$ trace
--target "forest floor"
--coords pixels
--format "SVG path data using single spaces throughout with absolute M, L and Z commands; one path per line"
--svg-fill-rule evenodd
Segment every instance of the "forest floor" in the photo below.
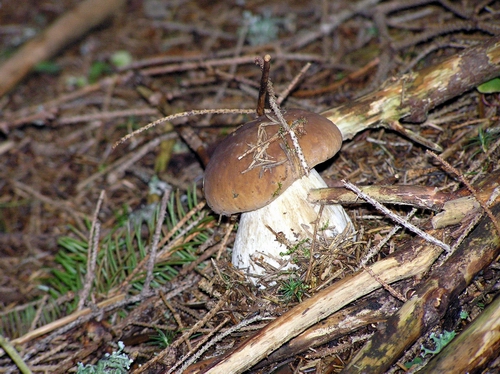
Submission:
M 360 262 L 371 252 L 367 265 L 378 263 L 421 238 L 406 228 L 393 233 L 395 220 L 361 200 L 343 206 L 355 226 L 356 235 L 333 243 L 306 242 L 294 247 L 295 271 L 272 269 L 266 288 L 256 287 L 231 265 L 231 252 L 239 216 L 219 217 L 205 205 L 202 186 L 205 157 L 209 157 L 218 142 L 238 126 L 255 117 L 251 114 L 207 114 L 173 119 L 138 134 L 115 147 L 116 142 L 133 131 L 167 115 L 201 109 L 256 109 L 261 73 L 255 59 L 271 55 L 270 77 L 277 95 L 292 87 L 281 108 L 301 108 L 317 113 L 349 104 L 412 72 L 430 68 L 474 46 L 480 46 L 499 35 L 500 1 L 280 1 L 238 0 L 233 2 L 132 0 L 112 11 L 110 17 L 53 53 L 0 98 L 0 334 L 10 340 L 32 372 L 75 373 L 78 363 L 95 364 L 107 353 L 117 352 L 121 341 L 135 373 L 202 372 L 263 329 L 324 290 L 363 271 Z M 431 108 L 426 118 L 401 124 L 437 147 L 440 159 L 426 153 L 427 147 L 382 123 L 346 139 L 339 154 L 318 169 L 329 186 L 339 186 L 342 179 L 359 186 L 411 186 L 458 196 L 472 195 L 463 182 L 479 183 L 499 171 L 499 88 L 490 92 L 473 88 Z M 254 373 L 340 373 L 364 345 L 446 259 L 441 254 L 433 266 L 390 285 L 379 278 L 380 288 L 344 305 L 344 313 L 358 316 L 360 321 L 342 329 L 339 323 L 315 342 L 313 338 L 300 348 L 288 347 L 283 355 L 264 359 L 288 340 L 278 342 L 242 369 Z M 421 349 L 434 350 L 446 332 L 460 333 L 484 312 L 500 290 L 500 262 L 496 255 L 448 295 L 446 307 L 383 372 L 406 372 L 415 364 L 424 364 L 435 354 Z M 0 5 L 0 64 L 12 58 L 21 45 L 75 8 L 79 1 L 4 1 Z M 414 209 L 412 205 L 387 205 L 389 209 L 452 248 L 479 212 L 437 232 L 429 225 L 443 205 Z M 19 372 L 19 366 L 4 352 L 0 352 L 0 373 Z M 495 372 L 500 364 L 493 353 L 482 363 L 484 372 Z M 162 195 L 167 206 L 166 218 L 157 226 Z M 359 316 L 373 302 L 378 303 L 371 319 Z M 146 254 L 159 242 L 155 268 Z M 498 237 L 495 233 L 493 253 L 498 253 Z

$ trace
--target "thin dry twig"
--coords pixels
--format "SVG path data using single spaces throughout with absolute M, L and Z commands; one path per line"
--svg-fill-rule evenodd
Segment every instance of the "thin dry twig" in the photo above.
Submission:
M 204 353 L 212 346 L 216 343 L 215 339 L 214 339 L 204 346 L 203 345 L 215 334 L 225 325 L 231 320 L 228 318 L 226 318 L 218 325 L 205 337 L 202 340 L 198 345 L 198 346 L 191 350 L 169 370 L 169 373 L 173 372 L 178 366 L 184 362 L 183 366 L 176 372 L 180 374 L 184 372 L 186 368 L 197 360 Z M 189 359 L 187 358 L 192 357 Z
M 235 332 L 240 330 L 249 325 L 266 319 L 262 316 L 258 315 L 251 318 L 246 319 L 226 330 L 218 335 L 204 346 L 202 346 L 207 339 L 204 340 L 196 349 L 200 348 L 192 358 L 184 363 L 184 365 L 176 372 L 179 374 L 183 372 L 188 366 L 192 364 L 204 353 L 211 347 L 226 337 Z M 215 330 L 215 332 L 219 330 L 225 323 L 227 323 L 228 319 L 225 319 Z M 177 363 L 173 368 L 170 369 L 168 373 L 170 373 L 178 367 Z M 179 361 L 180 363 L 189 356 L 188 356 Z
M 403 302 L 407 302 L 407 298 L 400 293 L 400 292 L 395 289 L 382 279 L 371 269 L 365 265 L 361 265 L 362 268 L 366 271 L 376 280 L 381 284 L 383 288 L 389 292 L 392 296 Z
M 426 154 L 430 155 L 441 163 L 448 172 L 456 175 L 459 179 L 473 195 L 484 210 L 495 226 L 496 230 L 500 235 L 500 224 L 491 211 L 485 202 L 480 199 L 478 195 L 477 191 L 469 182 L 460 171 L 455 168 L 446 161 L 430 150 L 426 150 Z
M 164 222 L 167 206 L 170 196 L 172 190 L 169 185 L 165 190 L 162 197 L 156 227 L 154 232 L 153 239 L 150 249 L 149 257 L 147 265 L 147 272 L 146 277 L 143 288 L 141 292 L 143 294 L 149 294 L 151 282 L 153 278 L 154 268 L 156 260 L 156 255 L 158 247 L 158 244 L 160 240 L 161 230 Z
M 98 220 L 98 216 L 104 199 L 105 193 L 103 189 L 100 194 L 92 220 L 92 224 L 91 229 L 89 234 L 88 247 L 89 248 L 87 260 L 87 272 L 85 276 L 84 286 L 81 291 L 79 296 L 79 300 L 77 310 L 80 311 L 84 307 L 86 300 L 89 295 L 95 275 L 95 271 L 97 259 L 97 254 L 99 245 L 100 231 L 100 224 Z
M 170 251 L 177 245 L 178 245 L 178 241 L 194 228 L 199 226 L 201 221 L 206 218 L 207 215 L 206 212 L 202 212 L 196 219 L 180 231 L 173 240 L 169 244 L 162 247 L 157 256 L 159 260 L 164 261 L 170 257 L 174 252 Z M 188 237 L 184 240 L 188 241 L 192 239 L 192 237 L 197 235 L 197 233 L 195 233 Z M 202 203 L 204 207 L 205 202 L 202 202 Z
M 369 62 L 364 66 L 348 75 L 340 80 L 326 86 L 315 89 L 311 89 L 299 90 L 294 93 L 294 97 L 308 97 L 320 95 L 329 93 L 339 89 L 349 82 L 360 78 L 361 77 L 366 75 L 372 68 L 376 66 L 380 63 L 380 59 L 377 57 Z M 277 103 L 282 103 L 279 99 Z
M 174 307 L 165 298 L 163 293 L 160 293 L 160 297 L 162 298 L 163 303 L 170 311 L 179 329 L 180 330 L 184 329 L 184 325 L 179 315 L 176 311 Z
M 166 66 L 159 66 L 161 72 L 169 73 L 181 71 L 192 70 L 203 68 L 212 68 L 218 66 L 224 66 L 236 64 L 250 64 L 255 62 L 255 55 L 249 56 L 231 57 L 223 58 L 226 56 L 234 55 L 234 47 L 229 50 L 221 51 L 214 53 L 219 57 L 207 59 L 206 54 L 186 55 L 178 55 L 174 56 L 170 55 L 155 57 L 145 58 L 141 60 L 135 61 L 125 67 L 119 69 L 119 71 L 134 70 L 150 66 L 166 64 Z M 279 52 L 275 54 L 276 58 L 284 60 L 314 62 L 323 63 L 327 60 L 321 55 L 312 53 L 289 53 Z M 157 71 L 145 69 L 140 72 L 146 75 L 159 72 Z
M 135 163 L 147 154 L 160 145 L 162 141 L 176 138 L 178 134 L 171 132 L 173 133 L 167 133 L 153 139 L 132 152 L 115 161 L 84 180 L 78 183 L 76 187 L 77 191 L 83 191 L 87 186 L 106 174 L 109 174 L 109 179 L 108 181 L 112 183 L 117 180 Z
M 500 146 L 500 137 L 495 143 L 491 145 L 486 153 L 485 153 L 475 161 L 474 161 L 469 169 L 468 168 L 467 174 L 471 174 L 475 172 L 485 161 L 486 160 L 491 157 L 494 153 Z M 470 184 L 474 184 L 481 175 L 481 173 L 476 173 L 473 178 L 472 177 Z
M 36 308 L 36 314 L 31 323 L 30 327 L 28 331 L 31 331 L 35 329 L 41 317 L 43 312 L 46 311 L 45 306 L 50 296 L 47 294 L 48 295 L 44 295 L 42 299 L 38 300 L 37 299 L 38 308 Z
M 309 61 L 292 80 L 277 98 L 277 104 L 281 106 L 284 100 L 288 97 L 291 92 L 299 83 L 309 69 L 312 65 Z
M 228 223 L 226 229 L 225 234 L 222 240 L 219 245 L 219 249 L 217 253 L 216 259 L 217 261 L 219 260 L 222 253 L 223 249 L 225 249 L 231 233 L 235 225 L 234 221 L 233 223 Z
M 402 226 L 396 225 L 377 245 L 369 249 L 364 256 L 360 261 L 359 266 L 365 268 L 365 266 L 371 258 L 379 253 L 383 246 L 400 230 Z M 409 221 L 418 210 L 414 207 L 407 215 L 405 218 L 406 221 Z
M 127 305 L 139 302 L 144 301 L 144 296 L 140 295 L 129 297 L 124 293 L 120 293 L 100 302 L 95 306 L 94 310 L 90 308 L 86 308 L 59 319 L 41 327 L 13 340 L 12 343 L 21 345 L 46 334 L 53 332 L 41 341 L 37 343 L 37 347 L 25 354 L 31 355 L 37 352 L 37 349 L 44 349 L 44 345 L 54 340 L 55 337 L 59 336 L 64 332 L 100 315 L 104 312 L 108 312 Z M 166 297 L 171 298 L 188 289 L 199 280 L 197 276 L 190 278 L 185 282 L 167 293 Z M 153 291 L 151 295 L 147 295 L 148 298 L 159 293 L 161 289 Z
M 262 74 L 260 83 L 259 94 L 257 102 L 257 115 L 260 116 L 264 115 L 265 105 L 265 101 L 267 93 L 268 82 L 269 78 L 270 66 L 271 56 L 268 54 L 266 54 L 263 59 L 263 60 L 258 62 L 261 64 Z
M 209 238 L 198 250 L 203 252 L 197 259 L 192 262 L 187 266 L 183 267 L 178 274 L 178 277 L 189 273 L 198 267 L 198 265 L 205 261 L 217 252 L 220 252 L 221 248 L 221 242 L 214 245 L 215 239 Z
M 238 155 L 238 160 L 240 160 L 248 155 L 252 152 L 252 160 L 247 168 L 241 172 L 243 174 L 256 168 L 261 168 L 261 170 L 269 169 L 280 165 L 286 162 L 286 160 L 276 161 L 266 153 L 270 143 L 281 139 L 280 135 L 277 133 L 269 139 L 265 130 L 266 126 L 281 125 L 275 118 L 268 115 L 267 117 L 271 122 L 263 122 L 258 125 L 257 140 L 255 145 L 249 143 L 249 149 L 239 156 Z
M 95 276 L 95 272 L 97 259 L 97 254 L 99 246 L 100 228 L 100 223 L 97 221 L 93 223 L 93 236 L 89 240 L 89 249 L 87 259 L 87 272 L 85 278 L 84 285 L 80 293 L 79 297 L 79 301 L 78 305 L 77 310 L 81 310 L 83 308 L 90 293 Z
M 219 301 L 203 318 L 196 323 L 189 329 L 183 333 L 181 337 L 176 340 L 168 347 L 159 353 L 152 359 L 145 364 L 133 371 L 132 374 L 136 374 L 143 373 L 153 365 L 157 362 L 161 360 L 167 355 L 171 352 L 171 350 L 179 346 L 187 340 L 191 335 L 195 333 L 204 325 L 210 320 L 212 319 L 215 314 L 219 312 L 222 307 L 224 306 L 231 291 L 227 290 L 223 297 Z
M 217 59 L 203 60 L 204 55 L 199 57 L 204 61 L 197 61 L 193 62 L 187 61 L 176 64 L 142 69 L 140 72 L 143 75 L 149 76 L 162 74 L 166 74 L 175 72 L 193 70 L 201 68 L 209 68 L 219 66 L 231 65 L 236 64 L 249 64 L 254 62 L 256 56 L 245 56 Z
M 82 220 L 89 219 L 87 215 L 79 211 L 75 208 L 71 202 L 67 201 L 62 201 L 56 200 L 44 195 L 35 189 L 31 186 L 26 184 L 19 181 L 13 181 L 13 185 L 21 190 L 26 192 L 31 195 L 35 198 L 50 206 L 55 207 L 64 211 L 74 218 L 77 224 L 80 229 L 85 230 L 85 225 Z
M 130 133 L 123 137 L 112 146 L 115 148 L 132 137 L 155 126 L 159 124 L 179 118 L 208 114 L 251 114 L 255 112 L 253 109 L 205 109 L 203 110 L 194 110 L 178 113 L 165 117 L 159 119 L 141 128 Z
M 133 117 L 148 116 L 157 116 L 159 111 L 154 108 L 146 107 L 148 108 L 139 108 L 122 110 L 110 111 L 105 111 L 97 113 L 65 117 L 57 118 L 57 125 L 65 125 L 78 123 L 95 121 L 100 120 L 108 120 L 118 118 L 128 117 L 135 116 Z
M 172 373 L 176 369 L 184 362 L 183 366 L 176 372 L 179 374 L 183 373 L 186 368 L 194 362 L 214 344 L 213 340 L 209 343 L 202 347 L 211 337 L 218 332 L 223 327 L 231 320 L 229 318 L 225 318 L 222 322 L 217 325 L 208 335 L 204 337 L 196 347 L 192 349 L 171 367 L 168 373 Z M 191 358 L 188 360 L 189 356 Z M 196 352 L 196 354 L 192 354 Z
M 234 59 L 241 55 L 242 50 L 248 31 L 248 25 L 244 24 L 239 33 L 238 39 L 236 45 L 234 49 Z M 211 102 L 215 105 L 220 102 L 229 86 L 229 81 L 225 81 L 218 89 L 216 94 Z M 236 73 L 238 65 L 237 63 L 232 63 L 229 67 L 229 74 L 233 75 Z M 208 123 L 213 115 L 209 113 L 204 120 L 204 123 Z M 205 165 L 208 161 L 207 159 Z
M 206 203 L 205 201 L 201 201 L 186 214 L 169 232 L 162 240 L 159 245 L 159 247 L 163 247 L 173 236 L 176 232 L 182 228 L 186 223 L 188 221 L 196 214 L 198 213 L 205 207 Z M 187 231 L 183 230 L 176 236 L 178 237 L 182 236 Z
M 454 48 L 460 48 L 462 49 L 467 47 L 462 44 L 444 41 L 440 41 L 436 40 L 432 44 L 428 46 L 423 50 L 408 63 L 400 70 L 400 75 L 405 74 L 409 72 L 421 61 L 428 55 L 437 50 L 449 47 Z
M 377 209 L 382 212 L 395 221 L 421 237 L 430 243 L 434 244 L 447 251 L 450 251 L 450 246 L 437 239 L 430 235 L 426 233 L 417 227 L 410 223 L 402 217 L 392 212 L 380 203 L 364 193 L 356 186 L 344 180 L 341 180 L 345 187 L 355 192 L 358 196 L 362 198 L 371 204 Z
M 270 105 L 281 126 L 286 130 L 290 137 L 295 151 L 295 154 L 299 159 L 302 172 L 305 176 L 309 175 L 310 169 L 305 158 L 305 156 L 298 141 L 298 139 L 294 131 L 292 131 L 290 127 L 285 120 L 281 111 L 277 103 L 276 98 L 271 80 L 269 80 L 267 90 L 268 90 L 269 100 Z
M 290 47 L 291 50 L 299 49 L 322 37 L 330 34 L 341 24 L 355 15 L 366 10 L 376 5 L 381 0 L 365 0 L 353 3 L 352 5 L 339 13 L 330 15 L 326 24 L 323 23 L 314 28 L 314 31 L 310 31 L 295 39 L 294 42 Z
M 315 257 L 314 253 L 317 242 L 317 238 L 318 226 L 322 216 L 324 208 L 324 205 L 320 205 L 320 208 L 315 221 L 314 224 L 313 237 L 312 235 L 313 240 L 310 247 L 309 261 L 308 266 L 305 277 L 305 283 L 309 283 L 312 272 Z

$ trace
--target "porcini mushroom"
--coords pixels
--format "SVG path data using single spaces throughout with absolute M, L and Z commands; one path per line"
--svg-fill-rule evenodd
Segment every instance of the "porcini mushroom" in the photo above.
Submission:
M 293 109 L 284 112 L 283 117 L 297 138 L 308 165 L 311 169 L 308 175 L 304 175 L 301 165 L 297 160 L 296 151 L 287 132 L 272 114 L 267 114 L 243 125 L 230 134 L 218 145 L 206 168 L 204 179 L 204 191 L 207 202 L 214 212 L 223 215 L 229 215 L 242 212 L 232 254 L 232 262 L 235 267 L 245 271 L 254 282 L 254 276 L 263 274 L 264 270 L 257 262 L 263 261 L 279 268 L 279 255 L 287 250 L 283 240 L 277 241 L 277 235 L 281 235 L 287 241 L 293 243 L 308 238 L 312 239 L 315 224 L 322 228 L 321 235 L 331 237 L 342 232 L 348 227 L 352 227 L 351 221 L 340 205 L 325 205 L 320 215 L 320 206 L 307 202 L 307 194 L 311 189 L 327 187 L 325 182 L 313 167 L 333 157 L 341 148 L 342 136 L 335 124 L 323 116 L 303 110 Z

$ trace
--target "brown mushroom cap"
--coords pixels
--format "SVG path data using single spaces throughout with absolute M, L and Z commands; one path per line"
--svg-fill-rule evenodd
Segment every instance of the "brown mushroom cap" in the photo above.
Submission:
M 224 139 L 217 147 L 206 168 L 204 179 L 204 190 L 207 203 L 216 213 L 226 215 L 258 209 L 272 202 L 296 180 L 301 177 L 300 164 L 295 156 L 295 162 L 290 162 L 289 158 L 294 158 L 294 149 L 289 135 L 279 136 L 286 133 L 272 115 L 264 115 L 240 127 Z M 297 136 L 307 162 L 310 168 L 334 156 L 342 146 L 342 135 L 335 124 L 321 115 L 298 109 L 291 109 L 284 112 L 284 118 Z

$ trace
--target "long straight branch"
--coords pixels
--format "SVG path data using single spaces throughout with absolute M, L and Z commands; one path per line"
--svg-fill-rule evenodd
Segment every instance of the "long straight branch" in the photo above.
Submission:
M 492 37 L 488 42 L 469 48 L 437 65 L 407 74 L 397 79 L 386 82 L 380 90 L 366 95 L 338 107 L 327 110 L 321 114 L 329 119 L 339 127 L 344 140 L 353 138 L 356 134 L 368 128 L 383 127 L 391 128 L 432 149 L 436 149 L 436 145 L 430 143 L 421 137 L 402 127 L 399 123 L 400 118 L 410 122 L 423 122 L 426 118 L 429 110 L 475 87 L 500 75 L 500 37 Z

